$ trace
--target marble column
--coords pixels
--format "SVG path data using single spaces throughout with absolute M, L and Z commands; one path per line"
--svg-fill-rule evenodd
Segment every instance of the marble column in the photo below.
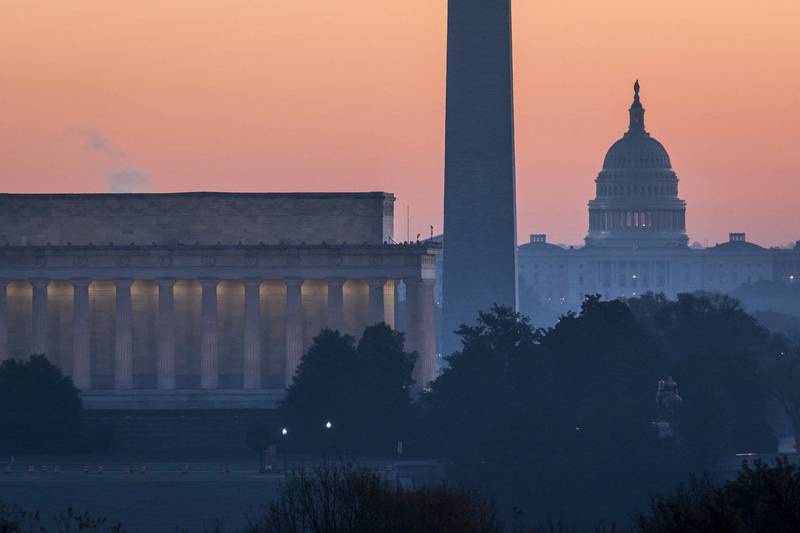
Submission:
M 92 280 L 80 278 L 71 280 L 73 287 L 73 343 L 72 366 L 72 380 L 76 388 L 83 390 L 91 388 L 91 366 L 90 343 L 90 316 L 89 287 Z
M 172 279 L 157 279 L 158 289 L 158 342 L 157 365 L 157 388 L 161 390 L 174 390 L 176 386 L 175 361 L 175 329 L 174 306 L 174 287 L 176 280 Z
M 217 287 L 220 280 L 212 279 L 202 279 L 201 338 L 201 373 L 200 380 L 202 389 L 217 389 L 219 385 L 217 331 Z
M 133 389 L 132 311 L 131 288 L 133 281 L 129 279 L 114 279 L 116 295 L 115 322 L 115 350 L 114 383 L 115 389 Z
M 434 317 L 434 280 L 406 280 L 406 351 L 418 353 L 413 375 L 416 389 L 424 389 L 435 377 L 436 373 Z
M 31 350 L 32 354 L 47 354 L 48 342 L 48 290 L 49 280 L 43 279 L 31 279 L 32 290 L 32 341 Z
M 384 278 L 370 278 L 368 282 L 368 326 L 370 326 L 381 323 L 385 321 L 384 306 L 384 290 L 387 280 Z
M 289 278 L 285 280 L 287 293 L 285 319 L 286 323 L 285 328 L 285 384 L 287 388 L 291 384 L 303 354 L 303 320 L 302 297 L 302 288 L 303 280 L 299 278 Z
M 338 278 L 327 279 L 327 319 L 326 326 L 333 330 L 344 331 L 344 308 L 343 287 L 346 280 Z
M 261 279 L 244 279 L 245 291 L 244 341 L 243 378 L 243 389 L 259 389 L 262 385 L 261 356 L 260 291 Z
M 0 279 L 0 363 L 9 358 L 8 347 L 8 330 L 7 307 L 7 281 L 3 279 Z
M 398 281 L 396 280 L 389 280 L 389 282 L 384 285 L 384 320 L 392 329 L 397 329 L 397 320 L 396 305 Z
M 400 323 L 401 314 L 400 297 L 400 280 L 396 280 L 394 287 L 395 291 L 394 296 L 394 316 L 395 321 L 394 326 L 395 330 L 405 332 L 405 325 L 401 330 Z M 404 285 L 403 290 L 407 289 Z

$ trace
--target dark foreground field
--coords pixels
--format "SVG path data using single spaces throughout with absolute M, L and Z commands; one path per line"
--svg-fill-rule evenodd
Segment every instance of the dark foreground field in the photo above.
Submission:
M 77 512 L 87 511 L 93 516 L 106 517 L 110 523 L 121 522 L 127 531 L 153 532 L 200 531 L 221 524 L 226 531 L 235 531 L 245 526 L 248 517 L 270 502 L 284 483 L 283 456 L 274 461 L 275 469 L 272 473 L 259 474 L 260 463 L 254 453 L 244 456 L 228 456 L 223 459 L 196 456 L 180 462 L 173 457 L 129 457 L 125 461 L 117 454 L 107 456 L 21 457 L 0 462 L 0 501 L 51 516 L 63 513 L 71 506 Z M 396 481 L 414 483 L 440 479 L 441 469 L 436 462 L 379 458 L 358 458 L 358 463 L 389 475 L 389 469 L 398 474 Z M 355 458 L 310 456 L 292 456 L 287 458 L 287 471 L 312 467 L 324 460 L 334 462 L 353 462 Z
M 107 465 L 101 475 L 95 472 L 84 474 L 81 467 L 65 465 L 63 473 L 53 473 L 51 465 L 48 472 L 28 473 L 27 466 L 19 467 L 14 473 L 0 473 L 0 500 L 46 514 L 64 513 L 70 505 L 77 511 L 90 511 L 92 515 L 107 517 L 110 522 L 122 522 L 128 531 L 155 532 L 174 532 L 178 528 L 194 532 L 221 521 L 227 530 L 234 530 L 244 526 L 247 514 L 270 502 L 283 480 L 283 475 L 261 475 L 253 469 L 223 472 L 223 465 L 209 464 L 192 464 L 189 473 L 181 473 L 183 465 L 173 464 L 149 465 L 147 473 L 125 473 L 126 465 Z

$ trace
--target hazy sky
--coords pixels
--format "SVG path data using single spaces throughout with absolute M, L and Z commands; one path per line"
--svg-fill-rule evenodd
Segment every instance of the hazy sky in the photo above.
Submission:
M 405 240 L 406 205 L 412 206 L 411 236 L 442 225 L 444 97 L 446 26 L 446 0 L 138 0 L 0 0 L 0 192 L 161 191 L 210 190 L 248 191 L 383 190 L 397 194 L 396 233 Z M 800 1 L 550 1 L 514 0 L 514 27 L 517 139 L 518 230 L 521 241 L 534 232 L 547 233 L 551 241 L 579 243 L 585 234 L 588 202 L 606 150 L 626 129 L 633 80 L 640 78 L 648 130 L 666 145 L 681 180 L 680 193 L 687 202 L 690 239 L 712 243 L 727 239 L 728 231 L 746 231 L 750 240 L 772 245 L 800 239 L 800 33 Z

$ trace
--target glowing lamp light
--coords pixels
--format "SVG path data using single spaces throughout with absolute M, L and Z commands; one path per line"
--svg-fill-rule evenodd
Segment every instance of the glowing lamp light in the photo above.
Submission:
M 326 421 L 325 424 L 325 428 L 327 429 L 331 429 L 332 427 L 332 422 L 330 421 Z
M 284 436 L 288 435 L 288 429 L 284 427 L 281 431 L 281 434 Z

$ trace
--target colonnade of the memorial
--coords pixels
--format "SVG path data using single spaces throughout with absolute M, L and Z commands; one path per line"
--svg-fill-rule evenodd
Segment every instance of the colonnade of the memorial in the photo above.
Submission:
M 151 388 L 162 390 L 182 389 L 180 368 L 188 363 L 178 360 L 177 346 L 182 346 L 181 357 L 198 346 L 198 388 L 209 391 L 231 387 L 220 380 L 222 366 L 236 369 L 240 388 L 252 390 L 288 386 L 311 338 L 324 326 L 358 336 L 366 326 L 382 322 L 397 328 L 398 279 L 377 278 L 362 280 L 329 279 L 307 280 L 303 278 L 223 280 L 207 278 L 192 280 L 161 279 L 149 280 L 119 279 L 97 281 L 85 278 L 54 280 L 36 278 L 25 280 L 0 280 L 0 359 L 26 356 L 22 351 L 48 354 L 54 342 L 50 329 L 58 326 L 58 343 L 68 338 L 70 357 L 55 361 L 80 389 L 103 389 L 130 390 L 138 387 L 135 377 L 143 373 L 155 373 Z M 419 352 L 414 379 L 421 385 L 433 379 L 435 371 L 433 280 L 403 279 L 406 290 L 406 350 Z M 97 383 L 98 358 L 100 353 L 111 362 L 113 382 Z M 137 368 L 136 354 L 152 357 L 147 369 Z M 221 322 L 220 293 L 233 295 L 224 300 L 225 323 Z M 232 335 L 235 330 L 237 339 L 221 339 L 219 335 Z M 147 313 L 147 326 L 141 325 L 143 319 L 138 313 Z M 176 284 L 182 288 L 176 299 Z M 49 309 L 57 303 L 62 310 Z M 10 332 L 15 340 L 12 351 Z

